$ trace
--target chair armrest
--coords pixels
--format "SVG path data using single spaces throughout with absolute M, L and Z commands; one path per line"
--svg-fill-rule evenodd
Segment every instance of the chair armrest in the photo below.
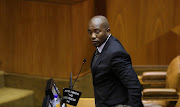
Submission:
M 143 92 L 143 99 L 151 99 L 155 100 L 156 99 L 160 100 L 173 101 L 177 101 L 179 97 L 177 91 L 174 89 L 170 89 L 166 88 L 168 89 L 164 88 L 152 88 L 150 89 L 144 89 Z
M 151 71 L 153 72 L 144 72 L 142 75 L 142 79 L 143 83 L 148 84 L 165 84 L 166 78 L 167 73 L 163 71 L 157 72 Z
M 142 102 L 144 106 L 145 107 L 167 107 L 167 101 L 161 101 L 157 100 L 159 101 L 155 100 L 143 100 Z

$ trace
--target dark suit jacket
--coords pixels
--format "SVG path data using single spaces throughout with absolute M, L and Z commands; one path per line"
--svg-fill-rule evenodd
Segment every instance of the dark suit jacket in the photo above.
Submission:
M 91 68 L 93 79 L 94 90 L 96 107 L 112 107 L 119 104 L 128 105 L 129 105 L 133 107 L 142 107 L 141 94 L 142 88 L 135 72 L 132 66 L 131 59 L 129 55 L 125 50 L 121 44 L 116 38 L 111 35 L 111 36 L 105 45 L 94 66 L 92 68 L 92 63 L 94 56 L 94 54 L 91 63 Z

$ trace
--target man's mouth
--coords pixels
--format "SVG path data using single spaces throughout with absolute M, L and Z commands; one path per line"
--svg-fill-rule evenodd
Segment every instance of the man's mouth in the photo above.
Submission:
M 97 41 L 92 41 L 93 44 L 97 44 L 99 42 Z

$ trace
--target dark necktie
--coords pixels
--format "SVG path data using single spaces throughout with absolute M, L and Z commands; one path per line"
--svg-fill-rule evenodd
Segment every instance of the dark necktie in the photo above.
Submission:
M 98 57 L 100 54 L 98 50 L 99 49 L 96 49 L 93 61 L 92 66 L 94 67 L 95 64 L 98 58 Z

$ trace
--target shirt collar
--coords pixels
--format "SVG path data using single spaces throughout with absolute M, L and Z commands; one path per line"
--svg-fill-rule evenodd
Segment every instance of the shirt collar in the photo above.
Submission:
M 111 36 L 111 32 L 108 37 L 104 43 L 99 47 L 97 47 L 99 53 L 101 53 L 106 43 L 110 37 Z

